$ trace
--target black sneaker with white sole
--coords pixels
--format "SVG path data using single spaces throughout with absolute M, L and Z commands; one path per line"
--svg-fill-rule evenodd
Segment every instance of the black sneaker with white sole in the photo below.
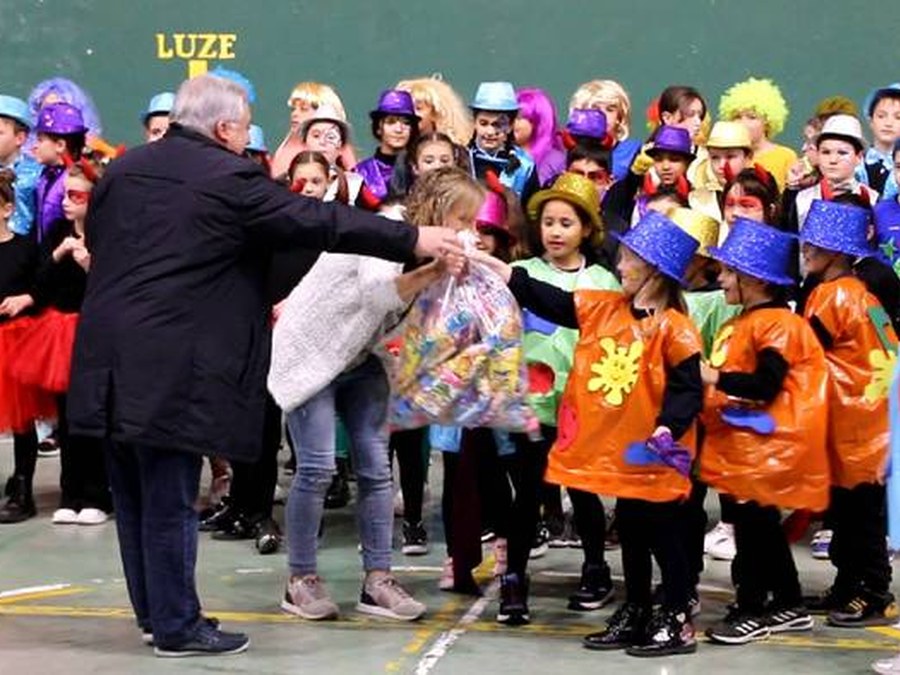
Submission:
M 610 602 L 615 594 L 611 578 L 610 569 L 607 564 L 583 563 L 580 582 L 578 590 L 570 595 L 568 601 L 568 609 L 578 611 L 593 611 L 601 608 Z
M 498 623 L 514 626 L 527 624 L 531 621 L 527 602 L 529 581 L 526 574 L 522 579 L 515 573 L 501 574 L 500 602 L 496 619 Z
M 221 631 L 213 623 L 203 620 L 198 625 L 192 638 L 183 642 L 172 644 L 157 645 L 154 649 L 155 655 L 159 657 L 177 658 L 193 656 L 219 656 L 236 654 L 246 651 L 250 644 L 250 639 L 246 634 Z
M 535 559 L 543 557 L 549 551 L 549 533 L 546 527 L 542 524 L 540 524 L 537 529 L 536 533 L 529 552 L 529 559 Z
M 768 613 L 765 618 L 770 630 L 770 634 L 775 634 L 787 632 L 801 632 L 811 630 L 814 625 L 814 619 L 805 608 L 786 608 L 788 609 L 773 610 Z
M 740 645 L 755 641 L 767 639 L 771 633 L 770 627 L 766 618 L 762 616 L 748 614 L 736 609 L 728 614 L 720 623 L 707 629 L 706 634 L 710 641 L 721 644 L 730 645 Z
M 861 594 L 851 599 L 841 606 L 829 612 L 827 621 L 829 625 L 846 628 L 890 625 L 896 622 L 898 617 L 898 609 L 892 595 L 888 593 L 888 598 L 880 600 Z
M 403 542 L 401 550 L 403 554 L 411 556 L 424 555 L 428 554 L 428 538 L 427 533 L 421 521 L 417 523 L 412 523 L 405 520 L 402 527 L 403 535 Z

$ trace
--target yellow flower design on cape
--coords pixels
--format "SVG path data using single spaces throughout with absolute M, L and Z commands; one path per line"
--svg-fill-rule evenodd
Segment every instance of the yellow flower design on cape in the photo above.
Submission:
M 619 347 L 613 338 L 607 337 L 600 340 L 600 345 L 606 354 L 600 361 L 591 365 L 590 369 L 595 376 L 588 381 L 588 390 L 592 392 L 603 391 L 606 402 L 614 406 L 622 405 L 626 395 L 631 392 L 638 379 L 639 373 L 639 366 L 644 346 L 641 341 L 635 341 L 628 346 Z
M 726 345 L 734 330 L 734 326 L 725 326 L 718 334 L 714 340 L 710 354 L 709 363 L 714 368 L 719 368 L 725 363 L 727 355 Z
M 888 396 L 889 390 L 897 360 L 897 354 L 892 351 L 888 352 L 877 349 L 869 353 L 868 360 L 873 370 L 872 379 L 865 389 L 864 397 L 867 402 L 873 403 Z

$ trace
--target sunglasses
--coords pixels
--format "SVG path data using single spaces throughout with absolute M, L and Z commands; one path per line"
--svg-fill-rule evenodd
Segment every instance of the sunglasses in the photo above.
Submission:
M 91 192 L 82 190 L 68 189 L 65 193 L 65 197 L 72 203 L 76 205 L 82 205 L 87 204 L 90 198 Z
M 603 169 L 592 171 L 582 170 L 568 169 L 569 173 L 574 173 L 582 176 L 596 183 L 605 183 L 609 181 L 610 177 L 609 173 Z

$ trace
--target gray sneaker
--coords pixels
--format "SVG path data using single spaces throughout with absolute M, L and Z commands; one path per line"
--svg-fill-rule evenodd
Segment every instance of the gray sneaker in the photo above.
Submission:
M 373 615 L 405 621 L 413 621 L 423 616 L 426 611 L 426 606 L 422 603 L 415 600 L 399 583 L 394 576 L 388 574 L 364 583 L 360 596 L 360 600 L 356 607 L 358 611 Z
M 294 577 L 289 580 L 281 605 L 282 610 L 296 615 L 308 620 L 323 620 L 337 618 L 340 609 L 331 599 L 322 579 L 316 575 L 308 575 L 303 577 Z

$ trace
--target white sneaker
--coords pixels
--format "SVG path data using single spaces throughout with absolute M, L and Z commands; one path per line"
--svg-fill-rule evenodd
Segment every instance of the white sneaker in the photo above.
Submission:
M 298 578 L 296 577 L 289 580 L 280 606 L 282 610 L 309 620 L 325 620 L 337 618 L 340 610 L 330 597 L 321 577 L 313 574 Z
M 106 523 L 109 518 L 108 514 L 100 509 L 92 508 L 83 508 L 77 515 L 76 524 L 88 526 Z
M 60 508 L 55 510 L 52 517 L 52 524 L 78 524 L 78 512 L 72 509 L 66 508 Z
M 415 621 L 424 615 L 427 607 L 422 603 L 415 600 L 398 582 L 391 574 L 379 576 L 369 581 L 364 582 L 360 596 L 360 600 L 356 607 L 357 611 L 377 616 L 405 621 Z
M 900 675 L 900 653 L 898 655 L 888 659 L 882 659 L 872 663 L 871 668 L 873 671 L 882 675 Z
M 823 529 L 815 532 L 810 543 L 811 554 L 814 559 L 825 560 L 829 560 L 829 550 L 833 534 L 832 530 Z
M 447 591 L 453 590 L 454 586 L 454 579 L 453 562 L 452 558 L 448 557 L 444 561 L 438 586 L 440 590 Z
M 704 537 L 704 548 L 706 553 L 712 558 L 716 560 L 729 561 L 733 560 L 736 554 L 736 548 L 733 525 L 721 522 L 717 526 Z

